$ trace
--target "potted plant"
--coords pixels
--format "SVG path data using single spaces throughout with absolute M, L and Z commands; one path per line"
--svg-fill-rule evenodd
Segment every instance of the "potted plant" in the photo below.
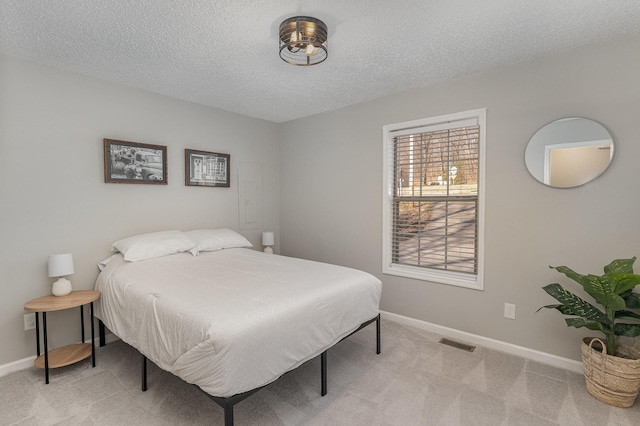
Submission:
M 602 306 L 602 310 L 556 283 L 548 285 L 542 288 L 560 303 L 541 307 L 557 310 L 570 318 L 565 319 L 566 325 L 578 328 L 584 327 L 604 334 L 604 343 L 600 338 L 588 337 L 583 339 L 582 348 L 582 356 L 587 388 L 590 394 L 603 402 L 620 407 L 629 407 L 633 405 L 640 386 L 640 351 L 619 342 L 619 336 L 632 337 L 640 336 L 640 314 L 632 311 L 640 308 L 640 294 L 633 292 L 633 288 L 640 283 L 640 275 L 634 274 L 633 267 L 636 257 L 629 259 L 617 259 L 605 266 L 603 275 L 582 275 L 565 266 L 550 267 L 565 275 L 582 286 L 586 293 Z

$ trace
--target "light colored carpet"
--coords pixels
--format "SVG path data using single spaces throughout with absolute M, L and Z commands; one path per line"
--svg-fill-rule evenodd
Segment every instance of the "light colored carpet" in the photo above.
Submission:
M 311 361 L 236 405 L 235 410 L 236 425 L 347 425 L 351 426 L 468 425 L 615 425 L 640 426 L 640 399 L 629 409 L 611 407 L 597 401 L 586 392 L 582 375 L 483 348 L 470 353 L 437 343 L 441 336 L 390 321 L 382 321 L 382 354 L 375 355 L 375 325 L 371 325 L 329 350 L 329 394 L 321 398 L 319 359 Z M 223 425 L 223 410 L 200 391 L 150 363 L 148 392 L 140 392 L 140 358 L 138 352 L 120 341 L 97 349 L 97 367 L 91 368 L 90 360 L 71 366 L 51 371 L 51 384 L 44 385 L 44 372 L 34 367 L 0 378 L 0 425 Z

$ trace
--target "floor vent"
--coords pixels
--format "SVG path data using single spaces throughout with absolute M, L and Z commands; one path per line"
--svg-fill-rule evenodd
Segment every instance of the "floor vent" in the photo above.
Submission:
M 443 338 L 438 342 L 458 349 L 464 350 L 469 352 L 473 352 L 476 348 L 475 346 L 470 345 L 444 338 Z

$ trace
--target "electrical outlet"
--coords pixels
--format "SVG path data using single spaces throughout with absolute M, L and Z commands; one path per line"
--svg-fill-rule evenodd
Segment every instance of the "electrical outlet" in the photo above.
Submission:
M 516 315 L 516 308 L 515 304 L 505 303 L 504 306 L 504 317 L 510 319 L 514 319 L 515 321 Z
M 24 327 L 25 331 L 30 330 L 35 328 L 35 313 L 24 314 Z

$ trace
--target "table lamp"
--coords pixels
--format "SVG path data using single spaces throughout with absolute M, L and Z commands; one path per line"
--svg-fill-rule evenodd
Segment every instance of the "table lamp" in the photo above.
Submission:
M 274 233 L 272 232 L 263 232 L 262 235 L 262 245 L 265 246 L 264 251 L 266 253 L 272 254 L 273 252 L 272 246 L 274 245 Z
M 48 259 L 48 273 L 49 277 L 59 277 L 58 280 L 53 283 L 52 290 L 52 294 L 55 296 L 63 296 L 69 294 L 72 290 L 71 282 L 65 278 L 66 275 L 70 275 L 74 273 L 73 257 L 71 253 L 59 254 L 50 255 Z

